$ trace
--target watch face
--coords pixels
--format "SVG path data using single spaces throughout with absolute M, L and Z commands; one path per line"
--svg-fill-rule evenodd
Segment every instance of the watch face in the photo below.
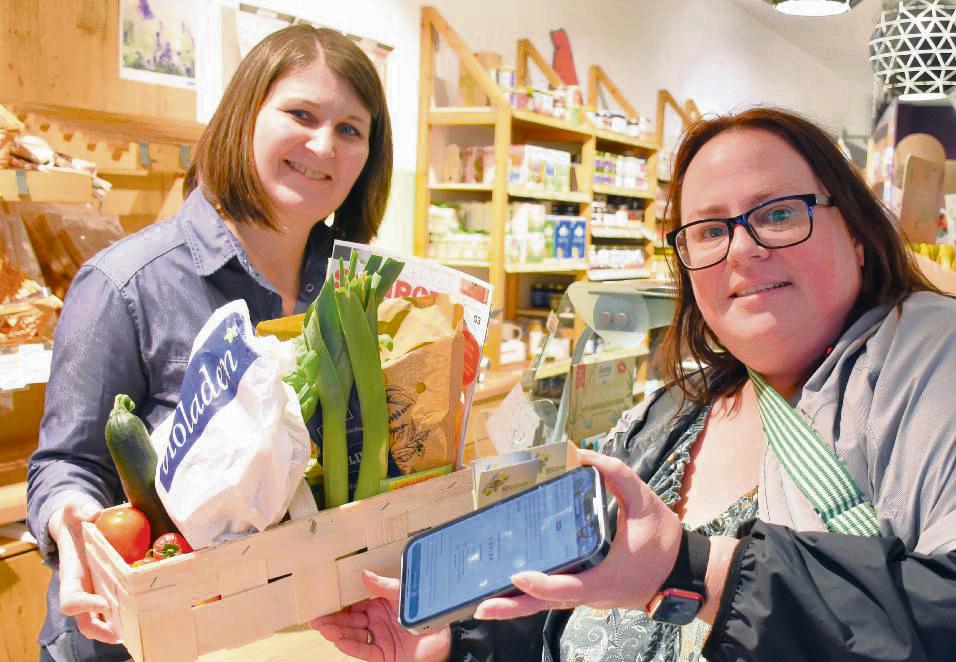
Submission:
M 702 606 L 703 600 L 701 596 L 683 591 L 676 591 L 672 589 L 663 592 L 662 596 L 652 614 L 653 620 L 678 625 L 686 625 L 693 621 Z

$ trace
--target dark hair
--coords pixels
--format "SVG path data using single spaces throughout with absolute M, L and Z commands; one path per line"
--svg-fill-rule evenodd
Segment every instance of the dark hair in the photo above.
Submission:
M 808 120 L 792 112 L 774 108 L 756 107 L 739 113 L 698 121 L 689 127 L 676 154 L 667 216 L 677 228 L 681 222 L 681 189 L 687 169 L 695 156 L 704 145 L 725 130 L 762 129 L 776 134 L 798 151 L 834 199 L 852 237 L 862 245 L 864 253 L 861 289 L 853 309 L 860 311 L 879 304 L 900 302 L 911 293 L 922 290 L 937 291 L 916 267 L 888 211 L 873 193 L 827 133 Z M 674 259 L 671 263 L 677 286 L 677 300 L 674 318 L 662 342 L 659 359 L 666 380 L 678 386 L 687 398 L 702 405 L 715 396 L 735 394 L 747 379 L 746 367 L 721 345 L 720 341 L 706 323 L 696 303 L 688 274 Z M 693 378 L 693 372 L 682 368 L 682 356 L 686 351 L 700 365 L 709 366 L 705 379 Z
M 300 24 L 274 32 L 258 43 L 242 61 L 232 78 L 215 113 L 199 140 L 184 183 L 185 195 L 200 185 L 209 202 L 232 220 L 277 229 L 271 205 L 256 171 L 253 153 L 253 137 L 257 116 L 274 83 L 289 72 L 308 66 L 321 57 L 330 69 L 350 84 L 372 116 L 368 158 L 362 171 L 342 204 L 335 212 L 335 224 L 338 236 L 352 241 L 367 242 L 377 233 L 386 207 L 392 172 L 392 139 L 390 121 L 382 83 L 369 57 L 349 38 L 333 30 Z

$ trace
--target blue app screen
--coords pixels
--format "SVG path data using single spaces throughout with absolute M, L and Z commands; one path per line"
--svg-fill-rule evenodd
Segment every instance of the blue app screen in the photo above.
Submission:
M 570 472 L 560 479 L 498 504 L 463 521 L 439 530 L 414 542 L 407 552 L 403 581 L 405 585 L 404 615 L 407 622 L 419 622 L 509 587 L 511 575 L 524 570 L 550 571 L 595 552 L 600 534 L 592 504 L 595 492 L 593 470 Z

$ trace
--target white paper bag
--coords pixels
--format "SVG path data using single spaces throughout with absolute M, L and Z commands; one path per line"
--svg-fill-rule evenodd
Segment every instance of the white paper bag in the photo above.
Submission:
M 244 534 L 262 530 L 284 517 L 310 454 L 310 441 L 295 392 L 281 379 L 295 367 L 294 347 L 273 337 L 255 337 L 245 301 L 232 301 L 214 312 L 195 339 L 180 392 L 180 403 L 150 435 L 159 459 L 155 478 L 156 489 L 169 515 L 192 546 L 197 549 Z

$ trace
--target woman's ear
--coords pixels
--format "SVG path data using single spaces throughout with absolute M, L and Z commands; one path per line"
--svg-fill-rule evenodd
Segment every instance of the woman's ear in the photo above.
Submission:
M 864 259 L 865 253 L 863 243 L 857 240 L 854 240 L 854 250 L 856 257 L 856 261 L 861 269 L 864 265 Z

